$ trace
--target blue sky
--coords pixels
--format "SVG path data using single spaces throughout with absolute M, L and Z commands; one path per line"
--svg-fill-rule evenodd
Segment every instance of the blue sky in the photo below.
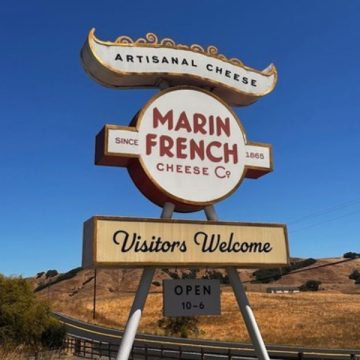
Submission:
M 157 90 L 115 90 L 102 87 L 89 79 L 81 67 L 79 53 L 90 29 L 95 26 L 97 36 L 103 40 L 113 40 L 122 34 L 137 38 L 154 31 L 159 38 L 170 37 L 179 43 L 217 46 L 220 52 L 229 57 L 237 57 L 250 67 L 262 69 L 273 61 L 280 76 L 274 92 L 248 107 L 236 109 L 250 140 L 273 144 L 275 172 L 256 180 L 245 180 L 234 195 L 215 206 L 220 220 L 287 223 L 291 255 L 303 257 L 323 257 L 340 256 L 347 251 L 359 251 L 360 193 L 360 149 L 359 145 L 360 125 L 360 65 L 360 2 L 355 0 L 255 1 L 116 1 L 98 2 L 66 1 L 17 1 L 3 3 L 0 15 L 1 32 L 0 133 L 1 158 L 0 177 L 0 273 L 30 275 L 49 269 L 66 271 L 81 264 L 82 222 L 94 215 L 158 217 L 161 211 L 139 193 L 125 169 L 95 166 L 93 162 L 95 134 L 106 124 L 126 124 Z M 188 215 L 174 214 L 178 218 L 204 219 L 203 212 Z

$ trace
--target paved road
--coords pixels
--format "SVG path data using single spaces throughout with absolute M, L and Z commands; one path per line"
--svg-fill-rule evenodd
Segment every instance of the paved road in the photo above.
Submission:
M 57 318 L 66 325 L 67 331 L 68 334 L 76 337 L 103 342 L 108 342 L 118 344 L 120 344 L 122 338 L 123 332 L 118 330 L 96 325 L 81 321 L 60 313 L 55 313 Z M 244 344 L 225 342 L 220 342 L 207 340 L 178 338 L 152 335 L 138 334 L 136 337 L 136 343 L 141 344 L 145 343 L 150 344 L 157 345 L 185 346 L 208 347 L 216 349 L 230 349 L 228 348 L 246 350 L 253 353 L 253 347 L 248 344 Z
M 208 340 L 194 339 L 187 339 L 161 336 L 137 334 L 134 345 L 142 349 L 146 346 L 151 348 L 154 353 L 164 351 L 169 353 L 174 352 L 183 352 L 195 355 L 188 358 L 195 358 L 200 356 L 202 351 L 207 354 L 206 358 L 227 358 L 230 352 L 234 358 L 250 358 L 254 359 L 255 355 L 253 345 L 230 342 L 221 342 Z M 121 331 L 88 323 L 81 321 L 59 313 L 55 313 L 56 317 L 65 324 L 69 335 L 81 338 L 105 343 L 120 344 L 123 332 Z M 304 358 L 316 360 L 325 359 L 345 359 L 360 360 L 360 349 L 354 350 L 307 349 L 284 346 L 267 346 L 270 355 L 272 359 L 299 359 L 302 353 Z

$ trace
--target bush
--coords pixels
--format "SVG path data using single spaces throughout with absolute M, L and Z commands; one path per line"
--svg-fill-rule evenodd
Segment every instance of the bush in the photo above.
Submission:
M 48 305 L 44 302 L 37 299 L 29 283 L 25 280 L 21 278 L 6 278 L 0 274 L 0 345 L 7 347 L 14 347 L 23 345 L 33 351 L 38 351 L 41 347 L 43 334 L 58 323 L 51 315 Z M 63 338 L 59 332 L 59 341 L 62 342 Z
M 349 279 L 356 280 L 359 278 L 360 278 L 360 274 L 359 270 L 355 270 L 349 275 Z
M 61 282 L 61 281 L 73 278 L 82 268 L 81 267 L 77 267 L 65 273 L 63 273 L 59 274 L 56 278 L 46 283 L 42 283 L 38 285 L 34 291 L 37 292 L 57 283 Z M 57 275 L 58 274 L 56 270 L 50 270 L 47 272 L 52 271 L 56 271 Z
M 321 281 L 313 280 L 309 280 L 304 284 L 299 287 L 300 292 L 301 291 L 318 291 L 321 283 Z
M 283 273 L 282 273 L 281 269 L 275 268 L 271 268 L 269 269 L 262 269 L 258 270 L 253 273 L 253 276 L 255 276 L 255 282 L 265 283 L 269 283 L 276 280 L 280 279 Z
M 61 323 L 54 319 L 51 319 L 46 330 L 42 333 L 41 338 L 41 344 L 45 347 L 49 349 L 56 349 L 61 347 L 66 334 L 66 330 L 65 325 Z
M 273 281 L 279 280 L 282 276 L 294 271 L 307 267 L 314 264 L 317 260 L 311 258 L 307 258 L 307 259 L 291 263 L 290 265 L 280 268 L 276 268 L 260 269 L 254 272 L 252 276 L 255 276 L 255 282 L 265 283 L 269 283 Z
M 349 275 L 349 279 L 355 280 L 355 284 L 360 284 L 360 274 L 359 270 L 355 270 Z
M 188 273 L 183 272 L 182 275 L 182 279 L 196 279 L 196 276 L 199 271 L 199 269 L 195 269 L 193 268 L 191 269 L 190 269 Z
M 162 271 L 169 275 L 171 278 L 172 279 L 176 280 L 179 279 L 180 279 L 180 278 L 177 272 L 172 272 L 168 269 L 167 268 L 163 268 Z
M 58 271 L 56 270 L 48 270 L 46 273 L 46 278 L 56 277 L 54 276 L 58 275 Z
M 318 261 L 315 259 L 311 258 L 307 258 L 307 259 L 299 261 L 293 263 L 288 267 L 289 269 L 289 271 L 293 271 L 306 267 L 310 266 L 316 263 Z
M 199 320 L 195 317 L 167 317 L 159 320 L 158 322 L 158 326 L 165 330 L 165 335 L 170 336 L 178 336 L 183 338 L 187 338 L 191 335 L 198 335 L 199 333 L 198 324 Z
M 36 280 L 37 279 L 41 277 L 46 273 L 44 272 L 38 272 L 36 276 Z
M 203 275 L 202 279 L 212 279 L 219 280 L 220 282 L 220 284 L 228 284 L 230 283 L 229 278 L 227 274 L 222 274 L 221 272 L 214 270 L 212 271 L 208 271 L 207 274 Z
M 352 259 L 359 258 L 360 258 L 360 253 L 350 252 L 348 252 L 344 254 L 343 257 L 346 258 Z

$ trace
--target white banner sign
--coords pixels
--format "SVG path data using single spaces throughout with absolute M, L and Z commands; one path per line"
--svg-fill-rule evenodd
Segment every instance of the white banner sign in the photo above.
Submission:
M 211 88 L 213 93 L 217 94 L 230 104 L 235 106 L 251 104 L 259 98 L 271 92 L 275 86 L 277 79 L 276 69 L 272 64 L 262 72 L 245 66 L 240 60 L 234 58 L 230 59 L 219 53 L 214 46 L 209 46 L 206 50 L 198 45 L 189 46 L 177 44 L 171 39 L 158 40 L 155 34 L 148 33 L 145 39 L 139 39 L 135 41 L 125 36 L 120 37 L 114 42 L 102 41 L 96 38 L 94 28 L 90 33 L 81 53 L 82 62 L 85 69 L 95 80 L 107 86 L 114 87 L 161 87 L 161 82 L 165 81 L 172 85 L 192 85 Z

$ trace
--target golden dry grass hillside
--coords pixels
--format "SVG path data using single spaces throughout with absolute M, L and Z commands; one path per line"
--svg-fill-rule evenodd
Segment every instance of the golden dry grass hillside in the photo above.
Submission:
M 360 268 L 360 259 L 331 265 L 343 259 L 319 259 L 314 265 L 310 266 L 311 270 L 291 273 L 277 281 L 269 284 L 251 284 L 253 270 L 244 270 L 240 272 L 242 280 L 246 282 L 249 299 L 254 311 L 266 343 L 272 344 L 296 345 L 309 347 L 360 348 L 360 285 L 348 278 L 351 272 Z M 118 328 L 124 327 L 136 288 L 141 274 L 141 270 L 127 269 L 97 270 L 96 322 Z M 71 279 L 62 281 L 40 291 L 39 296 L 46 298 L 52 303 L 53 309 L 86 321 L 92 321 L 94 281 L 94 270 L 81 270 Z M 222 286 L 222 316 L 200 317 L 200 337 L 204 338 L 244 342 L 250 342 L 231 289 L 229 286 Z M 158 327 L 157 322 L 162 316 L 162 293 L 161 280 L 170 276 L 167 272 L 157 270 L 140 326 L 140 331 L 155 334 L 162 334 L 162 330 Z M 264 293 L 268 286 L 299 286 L 310 279 L 322 281 L 320 292 L 277 295 Z M 36 281 L 35 286 L 45 280 L 40 276 Z M 206 269 L 196 275 L 201 276 Z
M 360 295 L 354 295 L 335 293 L 316 292 L 318 293 L 302 293 L 282 295 L 276 294 L 248 293 L 249 298 L 264 339 L 267 344 L 277 344 L 332 348 L 360 348 L 359 336 L 360 332 Z M 244 342 L 250 342 L 234 296 L 230 288 L 226 287 L 222 289 L 221 301 L 222 315 L 199 317 L 200 338 Z M 103 296 L 98 299 L 96 309 L 96 322 L 116 328 L 124 328 L 133 298 L 132 294 L 125 294 L 121 296 Z M 154 293 L 149 295 L 140 326 L 140 331 L 144 333 L 163 334 L 157 323 L 162 316 L 162 294 Z M 57 310 L 83 320 L 92 322 L 92 298 L 86 299 L 73 299 L 69 301 L 53 300 L 53 307 Z

